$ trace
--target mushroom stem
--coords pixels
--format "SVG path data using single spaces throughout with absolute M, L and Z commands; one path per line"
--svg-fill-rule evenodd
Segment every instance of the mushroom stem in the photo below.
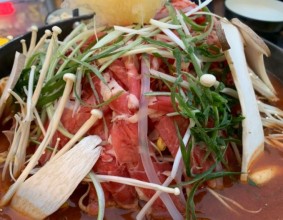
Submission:
M 115 182 L 133 186 L 138 187 L 155 190 L 157 191 L 161 191 L 166 193 L 170 193 L 175 195 L 179 195 L 180 194 L 180 190 L 178 187 L 172 188 L 157 184 L 153 183 L 146 182 L 135 179 L 117 176 L 103 175 L 96 175 L 97 178 L 102 182 Z
M 9 165 L 13 159 L 15 154 L 16 154 L 17 149 L 17 145 L 16 144 L 20 139 L 20 135 L 19 133 L 15 133 L 13 137 L 13 140 L 11 145 L 10 146 L 8 154 L 6 159 L 5 162 L 2 173 L 2 180 L 6 179 L 5 178 L 6 173 Z M 17 118 L 19 117 L 15 117 L 16 124 L 15 126 L 15 130 L 18 130 L 19 126 L 19 121 L 21 120 Z
M 56 110 L 47 130 L 46 135 L 31 158 L 30 161 L 21 174 L 14 184 L 10 187 L 8 191 L 3 197 L 0 202 L 0 206 L 3 206 L 7 204 L 11 199 L 14 194 L 27 177 L 32 169 L 34 168 L 46 147 L 48 145 L 57 129 L 59 122 L 60 124 L 60 119 L 63 113 L 66 103 L 68 99 L 73 86 L 73 84 L 75 80 L 75 76 L 76 75 L 68 73 L 70 74 L 65 74 L 63 78 L 66 82 L 66 85 L 63 94 Z
M 31 29 L 31 39 L 29 49 L 27 53 L 28 58 L 30 56 L 31 56 L 32 53 L 36 44 L 38 29 L 38 27 L 36 26 L 32 26 Z
M 62 149 L 51 159 L 54 160 L 61 156 L 62 155 L 67 151 L 83 136 L 94 124 L 97 120 L 102 118 L 102 112 L 99 110 L 94 109 L 91 111 L 91 115 L 90 117 L 80 128 L 76 133 Z
M 48 71 L 52 55 L 53 55 L 54 46 L 55 42 L 57 39 L 57 37 L 62 31 L 59 27 L 55 26 L 51 29 L 53 30 L 52 38 L 49 44 L 46 55 L 45 60 L 42 67 L 38 81 L 38 82 L 33 95 L 32 100 L 33 105 L 36 105 L 37 102 L 41 92 L 42 87 Z
M 27 49 L 26 40 L 23 39 L 20 41 L 22 45 L 22 53 L 23 55 L 27 55 Z
M 32 52 L 33 53 L 40 49 L 45 42 L 45 41 L 48 37 L 52 35 L 52 32 L 49 30 L 45 30 L 45 33 L 41 38 L 37 44 Z
M 245 58 L 244 47 L 241 34 L 237 28 L 226 20 L 221 22 L 221 26 L 223 29 L 227 40 L 230 46 L 230 49 L 224 52 L 232 74 L 234 82 L 238 92 L 243 116 L 245 117 L 242 123 L 243 130 L 242 135 L 243 154 L 242 159 L 242 170 L 241 181 L 247 181 L 248 168 L 253 160 L 263 151 L 264 147 L 264 135 L 263 128 L 256 98 L 248 70 L 247 63 Z
M 8 89 L 8 93 L 12 95 L 15 99 L 18 104 L 20 105 L 22 115 L 23 114 L 25 114 L 25 103 L 21 97 L 15 92 L 11 89 Z
M 60 138 L 57 138 L 55 146 L 53 149 L 53 150 L 52 154 L 50 158 L 53 158 L 55 155 L 58 149 L 59 144 L 61 140 Z
M 46 135 L 46 131 L 43 124 L 39 114 L 37 110 L 38 109 L 34 109 L 34 113 L 36 118 L 37 123 L 44 137 Z
M 28 121 L 22 121 L 20 124 L 19 129 L 15 132 L 19 133 L 19 135 L 20 137 L 18 141 L 17 139 L 15 144 L 16 146 L 16 152 L 14 156 L 14 163 L 13 172 L 13 176 L 18 176 L 23 167 L 25 162 L 26 150 L 29 140 L 30 127 L 31 123 Z
M 249 27 L 236 18 L 235 18 L 231 20 L 231 21 L 240 31 L 243 38 L 245 42 L 245 54 L 248 62 L 253 71 L 260 76 L 263 81 L 276 96 L 276 92 L 266 72 L 263 55 L 264 56 L 270 56 L 270 51 L 269 49 L 262 39 Z

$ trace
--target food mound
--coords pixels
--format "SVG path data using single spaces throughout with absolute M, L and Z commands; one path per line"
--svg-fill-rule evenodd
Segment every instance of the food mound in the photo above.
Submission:
M 158 13 L 145 24 L 138 23 L 127 26 L 105 26 L 93 27 L 94 22 L 78 24 L 63 41 L 58 40 L 62 29 L 55 26 L 37 41 L 37 28 L 32 28 L 32 37 L 29 47 L 22 40 L 23 52 L 16 54 L 14 65 L 9 78 L 4 80 L 0 108 L 3 131 L 9 141 L 9 148 L 3 156 L 2 180 L 10 181 L 10 187 L 1 199 L 1 206 L 9 204 L 14 209 L 32 218 L 43 219 L 57 211 L 80 186 L 86 186 L 80 196 L 79 207 L 85 212 L 102 220 L 107 208 L 114 207 L 132 211 L 137 219 L 142 219 L 146 216 L 152 219 L 169 219 L 198 218 L 193 199 L 198 189 L 205 188 L 211 191 L 222 188 L 226 180 L 240 177 L 243 182 L 249 178 L 249 166 L 264 149 L 264 129 L 269 128 L 269 134 L 281 133 L 281 118 L 270 117 L 282 111 L 266 103 L 277 99 L 276 93 L 265 71 L 263 57 L 270 53 L 263 41 L 252 31 L 238 20 L 229 21 L 210 12 L 206 6 L 211 1 L 205 1 L 198 5 L 187 0 L 174 0 L 164 5 Z
M 63 0 L 62 7 L 74 9 L 79 8 L 84 8 L 95 12 L 95 20 L 97 24 L 120 25 L 131 25 L 134 23 L 140 23 L 138 24 L 148 23 L 150 19 L 154 17 L 157 12 L 161 9 L 165 2 L 165 0 L 125 0 L 121 1 L 111 0 L 97 0 L 93 1 L 85 0 Z

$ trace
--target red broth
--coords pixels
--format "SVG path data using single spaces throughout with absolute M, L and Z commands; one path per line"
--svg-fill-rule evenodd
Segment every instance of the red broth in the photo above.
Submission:
M 233 212 L 229 210 L 222 204 L 211 194 L 204 189 L 201 189 L 196 196 L 196 209 L 198 210 L 200 219 L 221 220 L 234 220 L 242 219 L 240 220 L 261 219 L 268 220 L 283 219 L 283 210 L 282 208 L 283 202 L 283 149 L 278 149 L 274 147 L 266 145 L 264 151 L 250 167 L 251 172 L 267 167 L 274 166 L 282 167 L 282 169 L 280 173 L 268 183 L 261 186 L 252 186 L 247 183 L 236 182 L 228 185 L 222 190 L 215 191 L 237 202 L 245 208 L 254 211 L 259 211 L 257 214 L 244 211 L 242 211 L 235 206 L 231 205 L 238 213 Z M 283 94 L 282 83 L 273 75 L 271 75 L 272 82 L 278 94 Z M 275 103 L 271 103 L 283 110 L 283 98 L 281 96 L 280 100 Z
M 217 192 L 239 203 L 248 210 L 259 211 L 258 213 L 254 214 L 244 211 L 242 211 L 235 206 L 231 205 L 239 214 L 235 213 L 229 210 L 222 204 L 211 194 L 204 189 L 200 190 L 197 196 L 197 204 L 196 209 L 200 212 L 198 216 L 202 217 L 204 219 L 231 220 L 242 219 L 240 220 L 260 219 L 271 220 L 283 218 L 283 211 L 282 207 L 283 201 L 283 152 L 273 147 L 266 146 L 264 152 L 251 167 L 251 171 L 254 170 L 272 165 L 274 165 L 282 167 L 282 172 L 268 183 L 262 186 L 251 186 L 251 185 L 238 182 L 226 187 L 222 190 L 217 190 Z
M 282 219 L 283 217 L 283 162 L 283 149 L 279 149 L 269 146 L 265 146 L 265 150 L 253 164 L 250 169 L 251 171 L 272 165 L 282 167 L 282 172 L 265 185 L 261 186 L 252 186 L 246 183 L 227 181 L 224 189 L 215 191 L 233 200 L 241 205 L 246 209 L 253 211 L 259 211 L 256 213 L 250 213 L 246 211 L 243 211 L 235 206 L 231 205 L 237 213 L 228 209 L 221 203 L 209 192 L 204 188 L 200 188 L 195 198 L 198 219 L 213 220 L 240 220 L 260 219 L 269 220 Z M 93 219 L 93 217 L 86 215 L 77 206 L 79 196 L 87 189 L 81 185 L 71 198 L 68 200 L 66 208 L 62 208 L 48 218 L 50 220 L 70 219 L 73 220 L 84 220 Z M 134 219 L 135 213 L 125 210 L 113 208 L 106 210 L 106 219 L 112 220 L 113 219 L 119 220 L 126 219 Z M 0 219 L 7 220 L 28 220 L 29 218 L 25 217 L 14 211 L 10 207 L 6 207 L 0 210 Z M 279 94 L 283 94 L 283 89 L 281 84 L 274 76 L 273 82 Z M 0 196 L 3 196 L 4 191 L 8 189 L 8 182 L 4 183 L 0 181 Z M 4 136 L 0 135 L 0 152 L 3 152 L 3 146 L 7 146 L 7 140 L 5 140 Z M 274 104 L 282 109 L 283 109 L 283 97 L 281 100 Z

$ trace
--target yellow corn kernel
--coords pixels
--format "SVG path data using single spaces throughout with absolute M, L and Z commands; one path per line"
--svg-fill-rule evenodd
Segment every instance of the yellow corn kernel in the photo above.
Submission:
M 166 149 L 166 145 L 164 141 L 160 136 L 157 141 L 157 146 L 160 151 L 164 151 Z
M 6 38 L 0 37 L 0 46 L 1 46 L 9 42 L 10 41 Z

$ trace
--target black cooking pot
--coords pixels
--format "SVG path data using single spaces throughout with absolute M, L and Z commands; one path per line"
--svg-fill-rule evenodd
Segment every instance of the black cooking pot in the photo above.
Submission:
M 31 37 L 31 32 L 30 32 L 26 34 L 18 37 L 8 43 L 2 47 L 0 47 L 0 77 L 7 76 L 10 72 L 12 68 L 13 63 L 15 54 L 16 51 L 21 52 L 22 52 L 22 46 L 20 42 L 23 39 L 27 40 L 26 41 L 27 45 L 29 45 Z M 58 36 L 59 40 L 63 40 L 71 31 L 73 28 L 75 22 L 91 19 L 94 15 L 95 14 L 91 14 L 87 15 L 76 17 L 56 23 L 39 28 L 38 33 L 38 39 L 40 39 L 44 34 L 46 29 L 47 29 L 51 30 L 53 26 L 57 26 L 61 28 L 62 29 L 62 33 Z
M 4 46 L 0 50 L 0 77 L 9 75 L 13 64 L 15 53 L 17 51 L 21 52 L 22 50 L 20 40 L 25 39 L 29 43 L 31 37 L 31 33 L 28 33 L 15 39 Z M 265 59 L 266 66 L 269 72 L 275 74 L 277 78 L 283 82 L 283 64 L 282 60 L 283 54 L 283 50 L 267 40 L 266 43 L 269 47 L 272 53 L 271 57 Z M 85 16 L 77 17 L 69 20 L 63 21 L 55 24 L 62 29 L 62 33 L 59 35 L 59 39 L 64 39 L 71 31 L 75 22 L 89 19 L 93 17 L 93 15 L 89 15 Z M 44 34 L 45 29 L 51 29 L 54 24 L 50 25 L 40 28 L 39 27 L 38 35 L 38 39 Z
M 283 85 L 283 59 L 282 61 L 283 53 L 283 49 L 277 46 L 269 41 L 265 40 L 265 42 L 269 48 L 271 52 L 271 56 L 265 58 L 265 65 L 268 72 L 274 74 L 277 78 Z

